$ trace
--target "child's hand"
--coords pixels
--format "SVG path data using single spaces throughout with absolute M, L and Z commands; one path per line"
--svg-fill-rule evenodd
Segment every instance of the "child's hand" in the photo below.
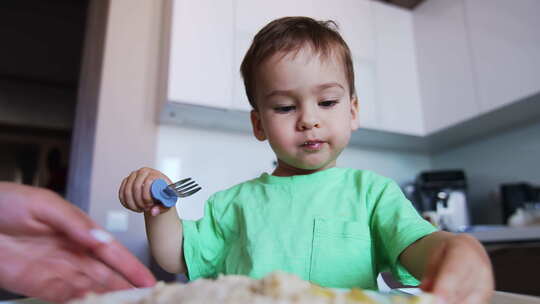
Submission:
M 153 199 L 150 190 L 152 182 L 156 179 L 161 178 L 165 180 L 168 184 L 172 184 L 169 178 L 159 171 L 151 168 L 144 167 L 133 172 L 127 177 L 123 179 L 119 191 L 119 199 L 123 206 L 126 208 L 136 212 L 149 212 L 150 215 L 154 216 L 169 210 L 169 209 Z
M 487 303 L 491 297 L 494 289 L 494 280 L 490 260 L 482 246 L 477 240 L 468 235 L 463 234 L 453 236 L 447 239 L 437 248 L 432 253 L 429 258 L 425 275 L 422 281 L 421 288 L 425 291 L 431 292 L 443 298 L 447 304 L 456 303 L 470 304 Z

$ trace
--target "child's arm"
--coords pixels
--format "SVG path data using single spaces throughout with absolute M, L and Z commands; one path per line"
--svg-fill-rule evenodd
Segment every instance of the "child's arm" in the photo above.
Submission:
M 400 261 L 416 278 L 422 278 L 421 289 L 432 292 L 442 297 L 449 303 L 486 303 L 494 291 L 494 282 L 490 260 L 481 244 L 474 237 L 464 234 L 456 235 L 451 233 L 439 231 L 431 234 L 417 241 L 406 248 L 400 256 Z
M 151 250 L 153 256 L 161 267 L 168 272 L 173 273 L 186 273 L 186 268 L 183 256 L 183 234 L 182 223 L 177 214 L 176 208 L 174 207 L 154 217 L 146 211 L 145 215 L 146 233 L 148 238 Z
M 171 183 L 169 178 L 159 171 L 149 168 L 142 168 L 133 172 L 122 181 L 119 191 L 119 199 L 123 206 L 135 212 L 144 212 L 146 227 L 146 231 L 152 254 L 160 266 L 165 270 L 172 273 L 186 273 L 186 268 L 183 257 L 182 244 L 183 236 L 182 223 L 176 212 L 176 208 L 167 208 L 154 200 L 151 196 L 150 188 L 152 183 L 155 179 L 162 178 L 169 184 Z

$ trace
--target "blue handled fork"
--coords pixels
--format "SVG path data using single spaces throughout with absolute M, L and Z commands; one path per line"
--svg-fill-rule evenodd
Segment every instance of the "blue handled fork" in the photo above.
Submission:
M 164 179 L 157 179 L 152 183 L 151 188 L 151 194 L 154 199 L 160 202 L 167 207 L 171 207 L 175 205 L 179 197 L 181 198 L 190 196 L 202 189 L 195 181 L 190 178 L 185 178 L 175 183 L 168 185 Z

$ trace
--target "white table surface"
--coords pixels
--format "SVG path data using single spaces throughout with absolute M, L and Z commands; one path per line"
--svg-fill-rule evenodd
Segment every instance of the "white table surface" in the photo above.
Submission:
M 535 297 L 497 291 L 492 299 L 491 304 L 540 304 L 540 297 Z M 0 301 L 0 304 L 53 304 L 51 303 L 38 300 L 34 299 L 23 299 L 25 300 L 7 301 Z

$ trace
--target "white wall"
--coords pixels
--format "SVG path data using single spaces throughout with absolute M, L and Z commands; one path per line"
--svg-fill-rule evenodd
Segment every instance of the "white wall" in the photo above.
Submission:
M 157 144 L 157 168 L 175 180 L 185 177 L 192 177 L 204 188 L 194 195 L 180 200 L 179 211 L 181 218 L 196 219 L 202 216 L 204 203 L 211 194 L 252 178 L 258 177 L 262 172 L 272 173 L 275 156 L 267 142 L 259 142 L 251 134 L 223 132 L 215 130 L 206 130 L 183 127 L 165 126 L 160 126 Z M 384 150 L 347 148 L 338 159 L 337 166 L 371 170 L 394 179 L 400 183 L 406 182 L 413 179 L 419 171 L 431 168 L 429 156 L 418 154 L 409 154 Z

